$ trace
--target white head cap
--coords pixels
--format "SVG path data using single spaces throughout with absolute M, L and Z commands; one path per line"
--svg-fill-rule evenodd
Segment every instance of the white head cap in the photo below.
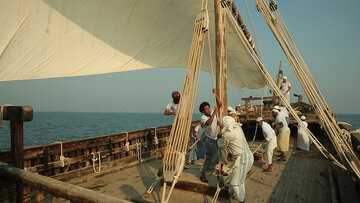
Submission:
M 235 105 L 235 107 L 242 107 L 240 106 L 242 105 L 239 104 Z
M 277 105 L 276 104 L 273 108 L 273 109 L 280 110 L 280 107 Z
M 222 123 L 224 127 L 222 131 L 223 132 L 230 131 L 234 130 L 236 126 L 241 127 L 242 125 L 241 123 L 237 123 L 233 117 L 229 116 L 225 116 L 222 121 Z
M 227 110 L 229 111 L 233 111 L 234 109 L 230 106 L 228 106 Z
M 262 121 L 264 119 L 262 117 L 258 117 L 256 120 L 256 122 Z
M 283 79 L 287 79 L 286 75 L 285 77 L 284 75 Z
M 304 116 L 299 117 L 301 118 L 301 120 L 305 121 L 306 117 Z
M 274 112 L 279 113 L 279 112 L 277 109 L 273 109 L 272 112 Z

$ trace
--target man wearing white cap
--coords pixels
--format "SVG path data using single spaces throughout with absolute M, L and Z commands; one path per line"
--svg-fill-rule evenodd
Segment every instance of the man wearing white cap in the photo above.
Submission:
M 290 94 L 291 84 L 287 79 L 287 77 L 283 77 L 283 80 L 281 84 L 280 89 L 285 97 L 290 104 Z
M 308 136 L 306 132 L 306 129 L 303 129 L 303 128 L 299 123 L 297 127 L 298 128 L 297 135 L 297 148 L 307 151 L 309 150 L 310 145 L 310 141 Z M 303 123 L 306 128 L 307 128 L 308 124 L 305 120 L 306 120 L 306 118 L 305 116 L 301 116 L 302 123 Z
M 279 111 L 280 111 L 280 112 L 285 118 L 288 126 L 290 124 L 290 120 L 288 111 L 286 107 L 285 108 L 283 103 L 280 107 L 278 105 L 274 106 L 273 110 L 274 109 L 275 109 Z
M 275 132 L 277 135 L 277 140 L 278 150 L 279 150 L 281 154 L 280 155 L 281 159 L 278 161 L 286 161 L 286 157 L 285 152 L 287 152 L 289 148 L 290 134 L 290 129 L 287 124 L 285 117 L 279 111 L 275 109 L 272 110 L 272 115 L 275 119 L 274 123 L 275 127 Z
M 275 132 L 267 122 L 264 122 L 262 117 L 259 117 L 255 120 L 257 121 L 257 125 L 262 128 L 262 131 L 265 139 L 262 142 L 262 144 L 266 144 L 264 143 L 268 142 L 266 146 L 266 161 L 267 169 L 264 170 L 264 172 L 272 172 L 272 168 L 273 164 L 272 162 L 273 152 L 276 147 L 277 147 L 277 143 L 276 136 Z
M 228 115 L 231 116 L 232 114 L 236 114 L 236 111 L 230 106 L 228 106 L 227 111 L 228 111 Z
M 241 127 L 242 125 L 241 123 L 237 123 L 233 117 L 229 116 L 225 116 L 222 121 L 224 127 L 222 131 L 222 137 L 220 134 L 218 137 L 217 144 L 220 149 L 228 149 L 230 153 L 234 156 L 235 160 L 233 167 L 233 171 L 230 176 L 230 190 L 230 194 L 234 194 L 235 198 L 240 202 L 244 202 L 245 198 L 245 184 L 246 176 L 250 169 L 253 164 L 254 160 L 252 152 L 251 152 L 247 142 L 245 136 Z

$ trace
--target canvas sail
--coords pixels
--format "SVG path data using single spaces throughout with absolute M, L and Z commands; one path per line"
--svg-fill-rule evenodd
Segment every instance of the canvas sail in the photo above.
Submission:
M 202 0 L 139 0 L 135 1 L 123 0 L 25 0 L 1 0 L 0 5 L 0 81 L 28 80 L 39 79 L 81 76 L 156 68 L 179 67 L 186 67 L 193 31 L 194 20 L 201 7 Z M 237 88 L 260 88 L 267 84 L 258 66 L 258 60 L 243 34 L 236 31 L 237 27 L 228 20 L 226 24 L 228 67 L 228 81 Z M 213 1 L 210 1 L 208 7 L 210 18 L 210 32 L 213 55 L 215 50 L 214 22 Z M 208 51 L 206 46 L 203 61 L 202 70 L 210 72 Z

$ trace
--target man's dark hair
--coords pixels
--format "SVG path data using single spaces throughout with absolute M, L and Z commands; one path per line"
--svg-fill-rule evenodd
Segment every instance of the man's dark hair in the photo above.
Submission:
M 202 113 L 203 113 L 205 106 L 209 106 L 210 108 L 210 104 L 207 102 L 202 102 L 199 107 L 199 111 Z

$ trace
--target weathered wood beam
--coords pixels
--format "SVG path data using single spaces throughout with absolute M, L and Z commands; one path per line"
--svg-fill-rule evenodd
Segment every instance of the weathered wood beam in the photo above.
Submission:
M 1 168 L 0 169 L 0 175 L 9 179 L 19 181 L 23 181 L 23 184 L 35 189 L 49 193 L 56 197 L 60 197 L 74 202 L 121 202 L 127 203 L 128 201 L 120 199 L 99 193 L 95 192 L 91 190 L 70 184 L 47 177 L 36 174 L 13 167 L 8 166 L 4 163 L 0 163 Z

